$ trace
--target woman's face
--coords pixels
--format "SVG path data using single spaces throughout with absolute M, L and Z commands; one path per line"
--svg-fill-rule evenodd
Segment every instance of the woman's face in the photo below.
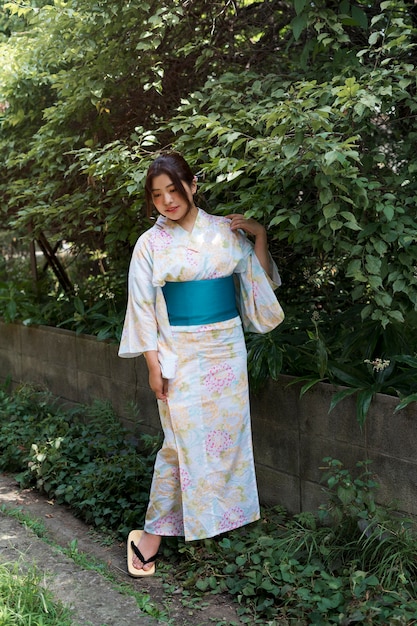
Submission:
M 196 181 L 192 182 L 191 186 L 184 181 L 182 183 L 187 195 L 187 200 L 178 192 L 170 177 L 166 174 L 161 174 L 154 177 L 152 181 L 152 199 L 155 207 L 160 214 L 171 220 L 175 221 L 181 225 L 185 222 L 191 213 L 195 212 L 196 208 L 194 202 L 193 196 L 196 191 Z

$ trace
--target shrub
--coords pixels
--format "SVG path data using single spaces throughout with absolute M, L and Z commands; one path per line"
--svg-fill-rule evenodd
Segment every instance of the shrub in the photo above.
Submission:
M 0 469 L 18 472 L 17 479 L 22 486 L 33 485 L 59 503 L 69 504 L 78 516 L 97 527 L 112 530 L 124 537 L 127 531 L 141 523 L 146 509 L 155 455 L 158 447 L 158 439 L 143 435 L 136 438 L 122 426 L 109 405 L 97 402 L 68 411 L 63 410 L 47 393 L 25 386 L 9 397 L 4 391 L 0 395 Z

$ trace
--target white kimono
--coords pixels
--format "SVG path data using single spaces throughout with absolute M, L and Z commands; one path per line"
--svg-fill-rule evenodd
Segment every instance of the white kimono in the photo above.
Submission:
M 242 328 L 255 332 L 267 333 L 283 321 L 284 315 L 273 291 L 280 283 L 277 267 L 273 265 L 273 281 L 266 275 L 245 235 L 231 231 L 229 219 L 210 215 L 200 209 L 191 233 L 161 215 L 155 225 L 140 237 L 133 252 L 129 273 L 129 295 L 126 315 L 119 353 L 120 357 L 135 357 L 147 351 L 156 350 L 164 377 L 169 379 L 168 402 L 157 401 L 164 435 L 163 445 L 157 456 L 145 526 L 147 532 L 163 536 L 184 536 L 187 541 L 211 537 L 259 519 L 259 506 L 253 457 L 247 376 L 247 357 Z M 229 320 L 205 325 L 171 326 L 162 289 L 166 282 L 201 280 L 224 277 L 233 274 L 238 277 L 237 302 L 240 315 Z

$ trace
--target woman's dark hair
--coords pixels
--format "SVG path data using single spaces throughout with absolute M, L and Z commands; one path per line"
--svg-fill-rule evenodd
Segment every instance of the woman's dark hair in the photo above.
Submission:
M 145 184 L 145 189 L 147 216 L 150 217 L 153 211 L 154 207 L 152 196 L 152 183 L 154 178 L 162 174 L 166 174 L 171 180 L 177 191 L 183 199 L 187 201 L 188 207 L 192 206 L 182 182 L 183 181 L 190 186 L 194 179 L 194 175 L 185 159 L 179 152 L 169 152 L 161 153 L 150 166 L 147 173 Z

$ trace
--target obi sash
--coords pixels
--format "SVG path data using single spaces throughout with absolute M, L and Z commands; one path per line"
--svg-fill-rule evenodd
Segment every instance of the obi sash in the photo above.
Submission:
M 170 325 L 175 326 L 204 325 L 229 320 L 239 315 L 236 307 L 234 282 L 233 275 L 226 277 L 212 279 L 177 282 L 166 282 L 162 289 L 166 301 Z

